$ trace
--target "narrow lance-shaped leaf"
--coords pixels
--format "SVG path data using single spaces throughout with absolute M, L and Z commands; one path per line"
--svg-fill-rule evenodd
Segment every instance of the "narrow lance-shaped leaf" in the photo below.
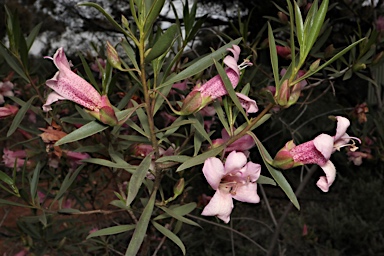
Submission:
M 159 89 L 165 87 L 179 81 L 184 80 L 184 79 L 192 76 L 206 69 L 212 65 L 213 64 L 213 60 L 217 60 L 222 58 L 226 52 L 227 48 L 231 48 L 234 45 L 236 45 L 243 39 L 239 38 L 237 39 L 232 41 L 220 48 L 214 52 L 204 57 L 176 75 L 171 78 L 158 87 L 156 88 Z
M 178 236 L 168 229 L 166 228 L 154 221 L 152 221 L 152 225 L 153 224 L 155 228 L 172 241 L 180 248 L 184 256 L 186 254 L 186 250 L 184 245 L 183 243 Z
M 146 156 L 142 161 L 133 174 L 130 180 L 128 187 L 128 193 L 127 198 L 126 205 L 129 206 L 135 198 L 143 182 L 143 181 L 147 174 L 149 170 L 150 165 L 152 158 L 152 153 Z
M 176 35 L 177 35 L 178 29 L 177 25 L 175 24 L 171 26 L 159 37 L 159 38 L 155 43 L 152 48 L 148 55 L 145 58 L 145 62 L 149 62 L 158 57 L 164 53 L 171 47 Z
M 38 96 L 36 95 L 29 99 L 19 110 L 15 116 L 9 129 L 7 133 L 7 137 L 11 136 L 17 129 L 22 121 L 24 117 L 27 112 L 31 107 L 32 101 Z
M 223 146 L 218 146 L 220 147 L 214 148 L 212 149 L 188 160 L 186 161 L 181 165 L 177 168 L 176 172 L 178 172 L 194 166 L 204 163 L 204 162 L 207 158 L 216 156 L 218 154 L 223 150 Z
M 300 206 L 296 196 L 288 182 L 285 178 L 281 171 L 279 171 L 273 168 L 270 164 L 273 161 L 267 150 L 265 148 L 255 135 L 251 131 L 247 133 L 252 136 L 255 142 L 262 157 L 264 163 L 270 173 L 274 179 L 288 197 L 295 207 L 300 210 Z
M 102 236 L 119 234 L 120 233 L 127 232 L 134 229 L 137 226 L 133 224 L 129 224 L 131 225 L 122 225 L 111 227 L 106 228 L 95 231 L 88 235 L 86 239 L 90 239 L 90 238 Z
M 136 228 L 132 237 L 130 240 L 129 245 L 126 251 L 125 255 L 128 256 L 137 255 L 138 252 L 145 236 L 148 226 L 153 210 L 156 197 L 156 192 L 153 192 L 143 211 L 137 224 L 136 223 Z
M 240 102 L 233 88 L 233 86 L 230 81 L 223 67 L 220 65 L 215 61 L 214 62 L 214 63 L 222 80 L 224 83 L 224 85 L 232 101 L 240 112 L 241 112 L 246 120 L 249 121 L 247 115 L 244 110 L 240 103 Z
M 275 41 L 272 28 L 271 27 L 269 23 L 268 24 L 268 37 L 270 53 L 272 67 L 274 79 L 275 81 L 276 90 L 279 91 L 280 87 L 279 76 L 279 72 L 278 59 Z

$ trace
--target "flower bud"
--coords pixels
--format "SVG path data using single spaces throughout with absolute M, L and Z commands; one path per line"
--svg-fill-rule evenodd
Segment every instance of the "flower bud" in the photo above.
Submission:
M 123 71 L 124 69 L 122 68 L 120 59 L 116 50 L 109 42 L 108 40 L 107 43 L 106 50 L 108 62 L 110 63 L 112 67 L 120 70 Z
M 185 182 L 184 178 L 180 178 L 182 179 L 179 179 L 177 183 L 175 185 L 173 189 L 174 195 L 176 197 L 182 194 L 183 191 L 185 186 Z
M 286 143 L 286 144 L 283 148 L 278 151 L 274 159 L 273 160 L 272 165 L 277 168 L 283 169 L 284 170 L 289 169 L 295 166 L 295 161 L 294 163 L 293 157 L 290 152 L 290 148 L 291 149 L 296 146 L 295 145 L 292 140 Z
M 277 14 L 279 19 L 282 24 L 288 24 L 288 18 L 286 14 L 282 12 L 278 12 L 278 14 Z

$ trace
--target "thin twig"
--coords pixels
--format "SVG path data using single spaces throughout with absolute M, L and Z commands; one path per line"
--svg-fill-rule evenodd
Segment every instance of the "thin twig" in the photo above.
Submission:
M 207 220 L 203 218 L 198 217 L 190 214 L 187 214 L 187 216 L 203 222 L 210 223 L 208 224 L 214 225 L 221 228 L 229 230 L 233 230 L 231 231 L 243 237 L 249 241 L 261 250 L 267 253 L 267 250 L 259 244 L 246 235 L 240 232 L 235 229 L 232 229 L 232 228 L 225 225 L 220 224 Z
M 294 205 L 290 202 L 289 202 L 285 209 L 284 213 L 282 215 L 279 220 L 269 246 L 267 255 L 270 256 L 275 255 L 274 253 L 274 249 L 278 240 L 279 235 L 283 225 L 289 213 L 292 209 Z M 296 197 L 298 197 L 301 193 L 313 174 L 317 169 L 318 167 L 317 165 L 313 165 L 310 169 L 306 165 L 305 167 L 308 171 L 306 175 L 303 180 L 298 187 L 295 193 Z

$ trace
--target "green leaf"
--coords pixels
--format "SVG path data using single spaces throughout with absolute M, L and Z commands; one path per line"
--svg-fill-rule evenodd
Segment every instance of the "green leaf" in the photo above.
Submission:
M 260 176 L 257 181 L 257 183 L 261 184 L 265 184 L 272 185 L 276 186 L 276 182 L 272 179 L 268 177 L 261 175 Z
M 7 184 L 9 185 L 13 185 L 14 183 L 13 179 L 10 177 L 5 173 L 1 171 L 0 172 L 0 180 L 1 180 Z
M 132 173 L 132 170 L 138 167 L 129 164 L 125 162 L 115 163 L 108 160 L 96 158 L 88 158 L 81 161 L 83 162 L 95 164 L 112 168 L 115 168 L 124 169 Z
M 28 51 L 30 50 L 36 38 L 39 33 L 41 27 L 43 23 L 42 22 L 40 23 L 33 28 L 32 31 L 31 31 L 26 39 L 26 42 Z
M 149 62 L 156 58 L 160 56 L 164 53 L 171 47 L 176 35 L 177 35 L 178 29 L 177 25 L 175 24 L 174 24 L 168 28 L 165 33 L 160 36 L 160 37 L 153 46 L 151 50 L 147 56 L 145 58 L 145 62 Z
M 176 172 L 178 172 L 197 165 L 204 163 L 204 162 L 207 158 L 216 156 L 218 154 L 223 150 L 223 146 L 219 146 L 219 147 L 211 149 L 208 151 L 194 157 L 186 161 L 177 168 Z
M 184 255 L 186 254 L 186 250 L 184 245 L 183 243 L 178 236 L 171 231 L 166 228 L 163 226 L 154 221 L 150 222 L 153 224 L 156 229 L 172 241 L 180 248 Z
M 111 16 L 99 5 L 95 3 L 89 2 L 84 2 L 77 5 L 80 6 L 85 6 L 92 7 L 96 9 L 102 14 L 104 15 L 104 16 L 110 23 L 112 25 L 119 31 L 120 31 L 125 35 L 131 38 L 132 39 L 137 41 L 136 38 L 135 38 L 122 27 L 114 20 L 112 16 Z
M 192 125 L 200 135 L 204 137 L 204 139 L 208 141 L 211 145 L 212 143 L 212 142 L 208 134 L 204 128 L 203 124 L 199 122 L 195 116 L 188 116 L 188 119 L 195 122 L 192 123 Z
M 319 9 L 315 14 L 314 17 L 313 24 L 310 24 L 309 30 L 307 31 L 308 33 L 304 35 L 306 38 L 305 42 L 306 42 L 305 56 L 307 56 L 310 50 L 314 44 L 318 36 L 323 25 L 328 8 L 328 4 L 329 0 L 323 0 L 321 5 Z M 312 9 L 313 5 L 311 8 Z
M 170 209 L 165 207 L 158 207 L 160 208 L 166 213 L 172 217 L 187 224 L 199 227 L 201 227 L 200 225 L 193 221 L 184 217 Z
M 31 206 L 18 203 L 11 201 L 6 200 L 4 199 L 0 199 L 0 205 L 8 205 L 20 207 L 29 208 L 34 208 L 34 206 Z
M 226 49 L 238 44 L 239 44 L 242 39 L 243 38 L 239 38 L 235 40 L 234 40 L 223 46 L 214 52 L 202 58 L 198 61 L 191 65 L 187 68 L 176 75 L 169 79 L 156 89 L 159 89 L 168 86 L 185 79 L 190 77 L 206 69 L 212 65 L 214 60 L 218 60 L 222 58 L 226 52 L 227 51 Z
M 63 181 L 61 184 L 59 192 L 56 195 L 51 204 L 52 206 L 54 203 L 54 202 L 61 198 L 64 194 L 69 188 L 77 177 L 79 173 L 84 167 L 86 165 L 82 164 L 76 170 L 72 172 L 68 172 Z
M 152 158 L 152 154 L 148 154 L 142 161 L 133 174 L 129 182 L 128 189 L 128 193 L 127 198 L 126 205 L 129 206 L 135 198 L 143 182 L 143 181 L 147 174 L 149 170 L 150 165 Z
M 329 65 L 335 61 L 347 52 L 358 44 L 365 40 L 367 38 L 363 38 L 353 43 L 339 52 L 335 55 L 329 60 L 322 65 L 317 68 L 316 70 L 310 71 L 303 75 L 303 76 L 292 82 L 292 84 L 296 84 L 307 78 L 312 75 L 316 73 L 322 69 Z
M 40 173 L 42 167 L 40 161 L 37 164 L 33 173 L 32 179 L 30 185 L 31 201 L 34 202 L 34 200 L 36 197 L 38 185 Z
M 217 100 L 213 102 L 213 105 L 221 123 L 225 129 L 228 133 L 229 134 L 230 134 L 230 130 L 229 125 L 227 118 L 226 118 L 223 110 L 219 101 Z
M 295 0 L 294 2 L 295 19 L 296 27 L 296 32 L 298 40 L 300 47 L 305 47 L 305 39 L 304 34 L 303 21 L 300 9 Z M 289 1 L 288 3 L 290 3 Z
M 157 163 L 161 163 L 170 161 L 171 162 L 177 162 L 182 163 L 190 159 L 191 158 L 190 156 L 182 155 L 175 155 L 173 156 L 164 156 L 156 160 Z
M 27 75 L 26 74 L 19 65 L 14 57 L 9 54 L 7 49 L 1 42 L 0 45 L 0 55 L 2 55 L 8 64 L 11 68 L 13 70 L 22 78 L 27 82 L 29 83 L 30 82 Z
M 126 256 L 130 256 L 137 255 L 147 231 L 148 226 L 153 210 L 156 197 L 156 193 L 154 191 L 145 207 L 141 216 L 137 224 L 136 223 L 136 228 L 130 242 L 125 254 Z
M 9 129 L 7 133 L 7 137 L 11 136 L 17 129 L 22 121 L 25 115 L 30 108 L 33 101 L 37 96 L 36 94 L 35 96 L 31 97 L 19 110 L 15 116 Z
M 272 29 L 270 24 L 268 22 L 268 36 L 270 53 L 271 61 L 273 72 L 273 74 L 275 82 L 276 89 L 278 92 L 280 88 L 279 73 L 278 59 L 275 41 Z
M 91 238 L 100 236 L 113 235 L 125 232 L 127 232 L 134 229 L 137 226 L 133 224 L 129 224 L 131 225 L 122 225 L 111 227 L 106 228 L 95 231 L 88 235 L 86 239 L 90 239 Z
M 253 138 L 255 142 L 262 157 L 264 163 L 271 175 L 287 196 L 297 209 L 300 210 L 300 206 L 296 196 L 288 182 L 283 175 L 281 171 L 274 169 L 270 164 L 273 160 L 263 145 L 253 133 L 249 132 L 248 134 L 250 134 Z
M 55 146 L 57 146 L 68 143 L 80 140 L 93 135 L 102 131 L 108 128 L 110 126 L 102 124 L 96 121 L 92 121 L 84 125 L 78 129 L 65 136 L 55 143 Z

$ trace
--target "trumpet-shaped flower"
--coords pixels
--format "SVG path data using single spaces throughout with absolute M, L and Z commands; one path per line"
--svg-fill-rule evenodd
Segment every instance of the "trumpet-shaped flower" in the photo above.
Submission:
M 260 175 L 261 166 L 252 162 L 247 162 L 246 156 L 240 152 L 232 151 L 227 158 L 224 165 L 220 159 L 213 157 L 209 158 L 204 162 L 203 171 L 204 175 L 210 185 L 216 192 L 208 204 L 203 210 L 202 215 L 207 216 L 216 216 L 226 223 L 228 223 L 230 219 L 230 215 L 234 206 L 232 198 L 243 202 L 254 203 L 258 203 L 260 199 L 257 193 L 257 186 L 256 182 Z
M 200 110 L 214 100 L 218 98 L 228 94 L 220 75 L 216 75 L 205 83 L 206 84 L 196 86 L 187 96 L 183 102 L 182 108 L 179 113 L 181 115 L 186 115 L 194 113 Z M 234 89 L 237 86 L 240 78 L 240 70 L 253 64 L 246 60 L 238 66 L 237 63 L 239 58 L 240 52 L 240 47 L 236 45 L 233 45 L 232 48 L 227 48 L 228 51 L 232 52 L 233 56 L 226 56 L 223 61 L 227 67 L 225 71 Z
M 9 81 L 4 81 L 6 82 L 0 82 L 0 104 L 2 104 L 6 101 L 4 99 L 5 95 L 7 97 L 14 96 L 14 94 L 12 90 L 14 86 L 14 84 Z
M 18 111 L 18 107 L 11 105 L 6 104 L 4 107 L 0 107 L 0 119 L 6 118 L 7 117 L 14 116 Z
M 246 154 L 247 156 L 249 153 L 248 149 L 249 150 L 255 146 L 256 145 L 254 140 L 250 135 L 246 134 L 226 147 L 224 150 L 225 152 L 240 151 Z M 214 147 L 217 147 L 221 145 L 230 139 L 230 137 L 226 129 L 222 129 L 221 134 L 222 136 L 223 137 L 212 141 Z
M 88 109 L 90 114 L 99 120 L 106 124 L 115 125 L 117 121 L 114 111 L 106 95 L 101 96 L 92 85 L 72 71 L 69 63 L 64 52 L 63 48 L 59 48 L 54 55 L 53 58 L 46 57 L 52 59 L 59 71 L 54 75 L 54 77 L 46 81 L 46 85 L 54 91 L 49 94 L 46 102 L 43 106 L 43 110 L 46 112 L 52 109 L 50 105 L 59 100 L 70 100 Z
M 344 146 L 350 146 L 354 149 L 357 149 L 353 141 L 352 145 L 348 142 L 352 139 L 361 140 L 349 136 L 346 131 L 350 124 L 348 119 L 337 115 L 337 124 L 336 135 L 332 136 L 325 134 L 321 134 L 312 140 L 296 146 L 292 141 L 287 142 L 285 146 L 277 153 L 273 161 L 273 165 L 282 169 L 287 169 L 306 164 L 316 164 L 320 166 L 326 174 L 325 176 L 321 176 L 316 185 L 324 192 L 327 192 L 334 181 L 336 176 L 336 170 L 334 164 L 329 160 L 332 153 Z

